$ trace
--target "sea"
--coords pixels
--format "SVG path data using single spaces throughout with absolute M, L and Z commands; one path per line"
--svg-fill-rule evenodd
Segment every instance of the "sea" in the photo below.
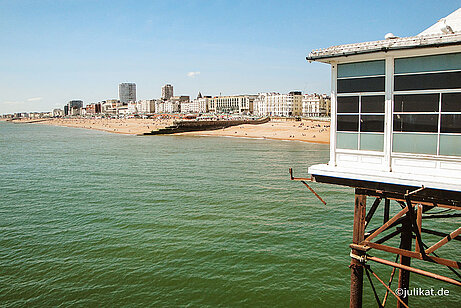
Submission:
M 349 305 L 350 261 L 354 197 L 353 188 L 315 183 L 311 185 L 328 204 L 323 204 L 300 182 L 290 181 L 289 168 L 293 168 L 295 176 L 307 176 L 307 166 L 328 162 L 329 145 L 287 141 L 200 136 L 132 136 L 75 128 L 0 122 L 0 307 L 330 307 L 345 307 Z M 447 290 L 449 294 L 429 296 L 411 295 L 410 306 L 420 307 L 429 303 L 436 307 L 461 307 L 461 288 L 416 275 L 411 275 L 411 288 Z M 364 276 L 364 307 L 377 307 L 375 297 L 368 279 Z M 452 273 L 445 268 L 414 261 L 412 265 L 452 277 Z M 388 282 L 392 268 L 369 263 L 372 269 L 384 281 Z M 450 243 L 440 249 L 440 255 L 460 260 L 459 250 Z M 372 276 L 379 298 L 384 299 L 386 289 Z M 382 221 L 382 214 L 380 208 L 372 221 L 377 227 Z M 448 232 L 459 227 L 447 220 L 445 226 Z M 392 256 L 377 252 L 372 254 L 394 261 Z M 395 306 L 396 300 L 389 294 L 387 306 Z M 394 214 L 399 208 L 398 204 L 392 204 Z M 396 288 L 397 273 L 391 289 Z

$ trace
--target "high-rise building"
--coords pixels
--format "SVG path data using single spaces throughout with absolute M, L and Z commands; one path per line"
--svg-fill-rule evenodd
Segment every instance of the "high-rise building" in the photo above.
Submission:
M 79 100 L 72 100 L 68 102 L 67 107 L 68 108 L 64 108 L 65 115 L 80 115 L 81 111 L 81 110 L 83 107 L 83 101 Z
M 126 104 L 129 102 L 135 102 L 136 100 L 136 84 L 134 83 L 120 83 L 119 86 L 119 97 L 121 103 Z
M 169 100 L 173 95 L 173 86 L 171 84 L 167 84 L 162 87 L 162 99 L 165 100 Z

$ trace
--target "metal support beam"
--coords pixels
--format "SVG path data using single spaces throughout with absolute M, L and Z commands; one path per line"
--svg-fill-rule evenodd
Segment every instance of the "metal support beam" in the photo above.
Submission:
M 363 271 L 364 269 L 362 263 L 358 260 L 352 257 L 350 266 L 351 270 L 350 302 L 350 308 L 362 308 L 363 281 Z M 353 229 L 353 243 L 357 244 L 361 243 L 364 239 L 365 220 L 366 210 L 366 196 L 356 194 L 355 197 L 354 218 Z M 364 254 L 364 252 L 356 249 L 352 249 L 352 254 L 360 256 Z
M 407 212 L 406 219 L 402 223 L 401 238 L 400 245 L 400 249 L 411 250 L 412 244 L 412 223 L 410 219 L 410 214 L 409 216 Z M 410 283 L 410 271 L 403 268 L 399 268 L 399 275 L 398 288 L 404 290 L 408 290 Z M 408 305 L 408 297 L 403 294 L 399 296 L 401 300 L 397 304 L 397 308 L 400 308 Z M 400 264 L 404 266 L 411 266 L 411 258 L 406 256 L 402 255 L 400 259 Z M 402 305 L 403 302 L 407 305 Z M 411 211 L 414 209 L 408 209 Z

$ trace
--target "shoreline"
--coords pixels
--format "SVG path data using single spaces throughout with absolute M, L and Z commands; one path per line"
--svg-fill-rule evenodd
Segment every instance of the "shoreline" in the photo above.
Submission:
M 330 128 L 330 122 L 314 120 L 290 121 L 271 120 L 270 122 L 255 125 L 251 124 L 245 124 L 214 130 L 209 130 L 177 133 L 172 135 L 185 136 L 215 136 L 254 139 L 261 139 L 285 141 L 296 141 L 312 143 L 325 144 L 329 144 Z M 107 132 L 112 133 L 130 135 L 140 135 L 155 130 L 166 127 L 173 124 L 173 119 L 84 119 L 82 118 L 70 119 L 52 118 L 54 119 L 20 120 L 9 121 L 13 123 L 37 124 L 67 127 L 82 128 Z

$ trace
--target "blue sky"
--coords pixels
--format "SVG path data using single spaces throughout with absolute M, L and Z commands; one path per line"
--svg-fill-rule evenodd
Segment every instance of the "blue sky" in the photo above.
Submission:
M 330 92 L 330 73 L 328 64 L 307 63 L 305 56 L 313 49 L 341 44 L 383 39 L 386 33 L 391 32 L 399 36 L 415 35 L 461 6 L 461 1 L 303 1 L 249 1 L 243 0 L 223 1 L 124 1 L 42 0 L 38 1 L 0 0 L 0 113 L 28 111 L 45 111 L 62 106 L 69 100 L 82 99 L 86 104 L 118 96 L 118 83 L 123 82 L 136 82 L 138 99 L 159 98 L 162 84 L 173 83 L 175 95 L 189 95 L 195 97 L 200 90 L 204 95 L 254 94 L 265 91 L 288 92 L 292 90 L 307 92 Z

